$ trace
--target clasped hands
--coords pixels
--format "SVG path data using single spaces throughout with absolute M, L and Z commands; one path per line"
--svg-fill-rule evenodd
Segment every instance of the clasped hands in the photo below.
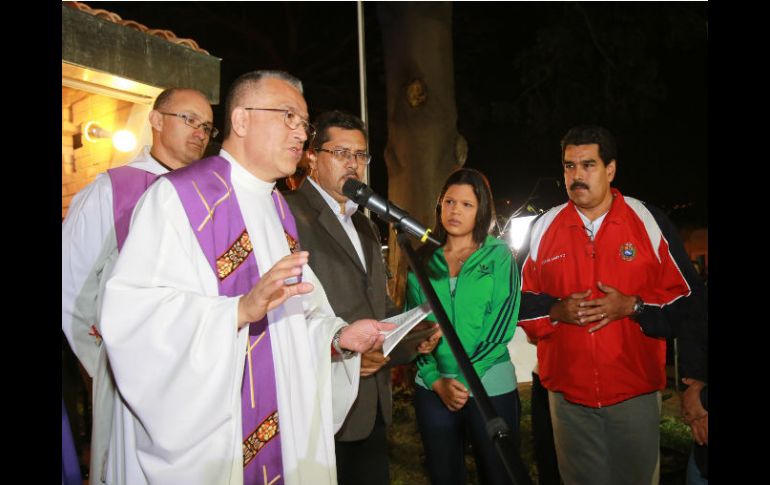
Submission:
M 595 332 L 612 322 L 632 314 L 637 297 L 623 294 L 614 287 L 597 282 L 597 287 L 606 295 L 600 298 L 588 300 L 591 293 L 591 289 L 578 293 L 574 293 L 559 301 L 552 306 L 549 315 L 552 320 L 579 326 L 584 326 L 599 322 L 588 329 L 589 333 Z
M 453 378 L 442 377 L 435 381 L 432 386 L 433 391 L 437 394 L 447 408 L 451 411 L 458 411 L 463 408 L 470 396 L 468 389 L 459 381 Z

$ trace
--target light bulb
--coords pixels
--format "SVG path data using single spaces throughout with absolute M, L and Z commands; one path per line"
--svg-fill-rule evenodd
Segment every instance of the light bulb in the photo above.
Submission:
M 526 216 L 522 217 L 518 217 L 510 220 L 507 235 L 509 243 L 509 246 L 516 250 L 519 250 L 523 244 L 531 223 L 535 218 L 537 216 Z
M 113 145 L 115 149 L 121 152 L 129 152 L 133 150 L 136 146 L 137 142 L 135 135 L 131 132 L 127 130 L 119 130 L 113 135 L 112 139 Z

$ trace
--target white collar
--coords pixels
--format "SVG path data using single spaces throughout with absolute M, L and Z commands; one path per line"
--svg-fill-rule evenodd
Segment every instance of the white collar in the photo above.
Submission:
M 151 154 L 151 148 L 149 145 L 145 145 L 140 152 L 130 163 L 130 166 L 141 169 L 156 175 L 161 175 L 167 173 L 169 170 L 159 163 Z
M 597 218 L 593 221 L 592 221 L 575 207 L 576 210 L 582 221 L 585 226 L 589 226 L 594 225 L 599 226 L 609 211 L 606 212 Z
M 231 165 L 231 175 L 234 182 L 237 180 L 243 187 L 254 192 L 270 194 L 273 190 L 276 182 L 267 182 L 257 177 L 243 167 L 243 165 L 224 149 L 220 149 L 219 156 L 227 160 Z
M 309 175 L 306 179 L 315 187 L 329 206 L 334 214 L 338 216 L 342 215 L 350 217 L 357 211 L 358 205 L 349 199 L 348 198 L 344 204 L 344 206 L 337 201 L 312 178 Z
M 575 207 L 576 210 L 580 218 L 583 223 L 585 230 L 589 233 L 589 237 L 593 240 L 596 234 L 597 234 L 605 216 L 608 214 L 609 210 L 597 218 L 593 221 L 592 221 Z

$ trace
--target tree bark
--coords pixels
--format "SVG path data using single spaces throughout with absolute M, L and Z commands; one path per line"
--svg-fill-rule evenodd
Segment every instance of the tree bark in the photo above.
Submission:
M 452 4 L 444 2 L 395 2 L 378 4 L 378 13 L 383 39 L 386 85 L 388 139 L 385 150 L 385 159 L 388 172 L 388 198 L 407 211 L 416 219 L 431 227 L 435 224 L 434 213 L 437 196 L 447 175 L 464 162 L 468 147 L 456 128 L 457 114 L 455 101 L 452 29 Z M 393 275 L 389 289 L 397 305 L 402 305 L 405 287 L 407 263 L 402 256 L 395 237 L 395 233 L 391 228 L 389 236 L 389 251 L 388 264 Z

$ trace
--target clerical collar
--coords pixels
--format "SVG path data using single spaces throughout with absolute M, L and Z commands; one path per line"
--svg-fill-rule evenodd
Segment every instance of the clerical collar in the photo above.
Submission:
M 150 157 L 160 165 L 170 172 L 174 170 L 166 164 L 164 163 L 160 160 L 153 154 L 151 150 L 150 149 L 149 155 L 150 153 Z
M 343 204 L 338 202 L 311 177 L 305 178 L 312 184 L 321 195 L 325 201 L 336 215 L 350 217 L 358 210 L 358 205 L 349 199 Z
M 231 173 L 233 180 L 237 179 L 242 181 L 245 189 L 252 190 L 262 193 L 269 193 L 273 191 L 275 187 L 275 181 L 266 181 L 256 176 L 248 170 L 229 153 L 225 149 L 221 148 L 219 154 L 219 156 L 227 160 L 231 165 Z

